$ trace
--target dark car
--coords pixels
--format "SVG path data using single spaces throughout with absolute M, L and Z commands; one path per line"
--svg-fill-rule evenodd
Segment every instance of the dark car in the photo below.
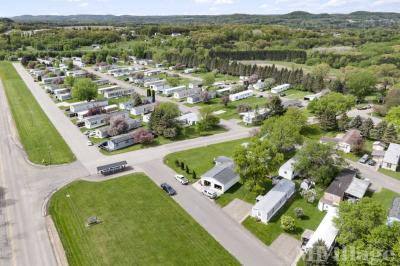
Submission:
M 161 186 L 162 189 L 171 196 L 176 195 L 176 191 L 168 184 L 166 183 L 162 183 Z
M 368 165 L 372 166 L 376 165 L 376 161 L 372 160 L 374 159 L 369 159 L 367 162 Z

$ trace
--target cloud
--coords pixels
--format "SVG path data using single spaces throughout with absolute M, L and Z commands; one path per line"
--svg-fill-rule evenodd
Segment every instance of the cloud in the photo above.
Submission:
M 90 4 L 87 2 L 83 2 L 78 5 L 80 7 L 86 7 Z
M 233 4 L 234 2 L 234 0 L 194 0 L 196 3 L 205 4 L 220 5 L 229 4 Z

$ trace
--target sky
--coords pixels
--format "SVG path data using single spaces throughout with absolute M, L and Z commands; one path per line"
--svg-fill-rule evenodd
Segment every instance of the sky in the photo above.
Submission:
M 300 10 L 315 13 L 347 13 L 360 10 L 367 11 L 400 12 L 400 0 L 296 0 L 186 0 L 0 0 L 0 17 L 9 17 L 26 14 L 35 15 L 60 15 L 83 14 L 102 14 L 125 15 L 188 15 L 209 14 L 213 15 L 238 13 L 257 14 L 282 14 Z

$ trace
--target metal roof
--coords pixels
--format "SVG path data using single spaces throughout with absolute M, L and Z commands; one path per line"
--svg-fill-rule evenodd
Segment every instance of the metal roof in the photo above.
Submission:
M 228 184 L 231 180 L 237 177 L 237 175 L 234 171 L 233 166 L 234 165 L 230 163 L 228 163 L 217 165 L 201 176 L 204 178 L 208 178 L 213 179 L 224 185 Z
M 353 179 L 349 186 L 345 192 L 348 194 L 357 198 L 360 199 L 364 196 L 370 185 L 370 182 L 366 180 L 364 180 L 357 178 L 353 178 Z
M 387 163 L 395 164 L 399 164 L 400 158 L 400 144 L 390 143 L 390 144 L 385 154 L 383 161 Z
M 355 171 L 349 169 L 345 169 L 337 176 L 335 178 L 326 190 L 325 192 L 331 194 L 343 197 L 345 192 L 348 188 L 356 175 Z
M 281 199 L 286 197 L 288 193 L 289 193 L 295 188 L 295 184 L 291 181 L 286 179 L 281 179 L 267 194 L 262 197 L 258 198 L 261 199 L 252 207 L 258 210 L 261 210 L 266 213 L 269 213 L 281 200 Z

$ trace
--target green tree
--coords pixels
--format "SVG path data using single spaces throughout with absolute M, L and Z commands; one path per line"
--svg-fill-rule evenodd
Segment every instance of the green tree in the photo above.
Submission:
M 64 84 L 69 87 L 73 87 L 74 86 L 75 78 L 72 76 L 66 76 L 64 79 Z
M 386 219 L 386 212 L 382 205 L 376 201 L 370 198 L 363 198 L 359 202 L 355 203 L 347 201 L 342 201 L 339 206 L 338 216 L 339 217 L 335 219 L 335 223 L 339 231 L 339 234 L 337 238 L 337 242 L 342 245 L 346 245 L 351 243 L 359 239 L 362 239 L 364 235 L 372 231 L 376 227 L 383 224 Z
M 154 131 L 158 135 L 162 135 L 167 138 L 174 138 L 178 134 L 180 129 L 179 124 L 176 119 L 180 114 L 179 108 L 176 104 L 168 102 L 163 102 L 155 106 L 154 110 L 150 118 L 149 124 L 149 128 Z
M 392 124 L 399 128 L 400 128 L 400 106 L 396 106 L 398 107 L 392 107 L 387 114 L 386 119 L 387 122 Z
M 255 191 L 266 181 L 267 176 L 275 172 L 282 163 L 284 158 L 283 154 L 279 152 L 275 145 L 273 145 L 267 140 L 262 140 L 255 138 L 247 147 L 241 146 L 234 152 L 234 159 L 237 173 L 240 175 L 242 181 L 250 190 Z
M 336 130 L 338 125 L 336 117 L 336 113 L 334 111 L 327 109 L 324 112 L 318 115 L 318 120 L 319 118 L 321 128 L 326 131 L 332 130 Z
M 361 116 L 358 115 L 352 119 L 349 124 L 349 128 L 360 129 L 362 125 L 363 121 L 361 117 Z
M 273 96 L 269 102 L 268 102 L 267 106 L 270 110 L 270 115 L 274 116 L 279 115 L 280 115 L 284 114 L 285 110 L 284 105 L 283 107 L 282 102 L 279 96 Z
M 338 129 L 341 131 L 346 131 L 348 129 L 349 119 L 346 113 L 343 113 L 338 120 Z
M 384 121 L 382 121 L 378 123 L 374 129 L 371 129 L 370 134 L 370 138 L 374 139 L 375 140 L 381 140 L 385 132 L 387 127 L 387 123 Z
M 296 229 L 295 220 L 293 217 L 286 215 L 282 215 L 281 220 L 281 227 L 284 231 L 288 232 L 292 232 Z
M 396 129 L 393 124 L 390 124 L 386 129 L 384 135 L 382 137 L 382 141 L 389 144 L 389 143 L 393 143 L 397 142 L 397 134 Z
M 215 116 L 213 113 L 212 109 L 209 107 L 205 107 L 201 109 L 200 108 L 201 119 L 197 124 L 197 128 L 200 132 L 207 131 L 214 129 L 219 125 L 220 121 L 219 117 Z
M 334 155 L 336 154 L 333 148 L 329 145 L 327 145 L 309 141 L 310 142 L 306 142 L 302 149 L 300 149 L 296 155 L 296 161 L 294 167 L 295 171 L 299 174 L 300 177 L 309 179 L 314 181 L 314 182 L 323 186 L 327 186 L 337 174 L 342 166 L 344 165 L 344 161 L 336 156 Z
M 215 74 L 213 73 L 208 73 L 203 76 L 203 85 L 206 86 L 210 86 L 214 84 L 215 80 Z
M 349 110 L 356 104 L 356 99 L 354 96 L 350 95 L 344 95 L 340 93 L 337 93 L 333 92 L 319 99 L 314 99 L 316 100 L 311 101 L 307 107 L 311 112 L 317 114 L 317 115 L 322 113 L 327 109 L 332 111 L 336 113 L 336 115 L 340 115 Z
M 75 80 L 74 85 L 72 91 L 72 97 L 79 100 L 83 100 L 90 101 L 96 98 L 98 93 L 97 90 L 97 86 L 91 79 L 85 78 L 80 78 Z
M 371 118 L 368 118 L 363 121 L 361 126 L 360 129 L 361 132 L 364 137 L 369 138 L 370 136 L 370 131 L 374 128 L 374 124 Z
M 227 95 L 223 95 L 221 98 L 221 103 L 226 107 L 227 107 L 230 100 L 229 101 L 229 96 Z
M 313 245 L 311 249 L 309 249 L 305 255 L 305 260 L 304 258 L 305 264 L 307 266 L 322 266 L 335 265 L 332 260 L 329 253 L 328 249 L 324 241 L 320 239 L 316 242 Z
M 362 70 L 358 71 L 354 71 L 348 74 L 346 81 L 346 88 L 347 86 L 349 92 L 354 95 L 359 99 L 357 100 L 362 100 L 365 96 L 370 95 L 373 91 L 377 81 L 374 75 L 368 71 Z
M 143 102 L 141 98 L 140 94 L 139 94 L 136 92 L 134 92 L 131 96 L 132 101 L 134 106 L 138 106 L 142 104 Z
M 330 66 L 328 64 L 324 63 L 314 66 L 312 71 L 312 75 L 322 80 L 326 78 L 330 70 Z

